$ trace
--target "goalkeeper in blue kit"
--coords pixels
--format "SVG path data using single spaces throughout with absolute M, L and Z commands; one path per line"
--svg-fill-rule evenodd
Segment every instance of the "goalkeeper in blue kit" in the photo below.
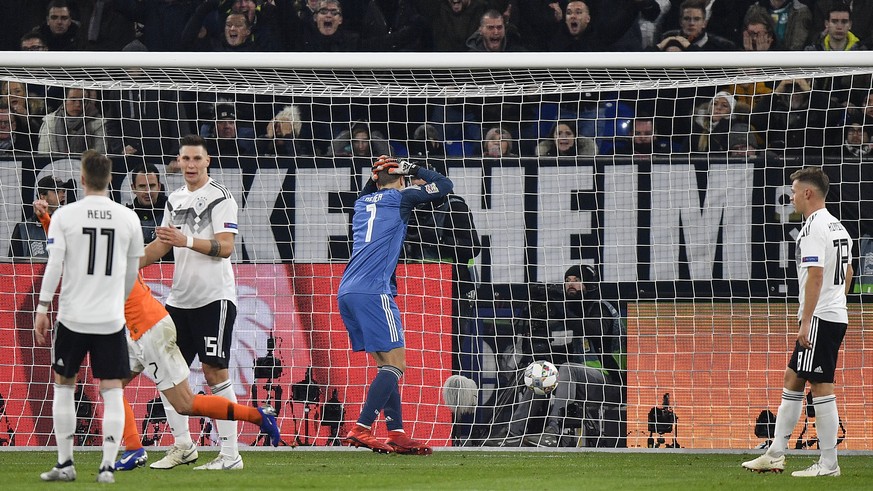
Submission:
M 401 400 L 398 383 L 406 368 L 405 345 L 399 310 L 394 300 L 397 291 L 394 274 L 406 234 L 407 224 L 415 205 L 444 198 L 453 188 L 452 181 L 438 172 L 382 155 L 373 165 L 371 178 L 364 187 L 354 205 L 352 255 L 343 275 L 338 292 L 339 309 L 354 351 L 367 351 L 376 363 L 378 370 L 370 385 L 357 423 L 345 438 L 345 444 L 369 448 L 376 452 L 427 455 L 432 453 L 432 448 L 410 438 L 403 430 Z M 372 435 L 371 427 L 382 411 L 388 432 L 387 440 L 383 442 Z M 423 179 L 426 184 L 406 186 L 406 176 Z

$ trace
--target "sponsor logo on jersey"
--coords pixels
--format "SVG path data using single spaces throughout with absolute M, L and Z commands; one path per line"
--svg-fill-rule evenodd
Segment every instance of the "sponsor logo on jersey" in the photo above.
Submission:
M 238 225 L 235 223 L 229 222 L 225 222 L 224 224 L 224 228 L 231 229 L 238 229 Z
M 819 262 L 819 257 L 817 256 L 807 256 L 802 258 L 802 263 L 815 263 Z
M 54 242 L 54 238 L 51 238 L 51 237 L 47 239 L 46 243 L 49 245 L 53 244 Z
M 425 185 L 424 190 L 429 193 L 432 194 L 438 194 L 439 192 L 438 186 L 434 183 L 429 183 Z

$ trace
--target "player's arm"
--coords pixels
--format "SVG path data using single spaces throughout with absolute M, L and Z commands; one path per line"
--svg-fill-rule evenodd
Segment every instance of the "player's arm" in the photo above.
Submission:
M 145 247 L 144 251 L 144 255 L 139 258 L 139 268 L 143 268 L 156 262 L 166 255 L 174 247 L 159 240 L 154 240 Z
M 157 227 L 156 232 L 157 240 L 152 242 L 146 249 L 146 257 L 150 257 L 148 249 L 154 242 L 159 242 L 166 246 L 165 254 L 173 247 L 188 248 L 196 252 L 213 257 L 228 258 L 232 254 L 234 247 L 235 233 L 229 232 L 216 232 L 213 239 L 197 238 L 191 236 L 187 236 L 175 227 Z M 162 255 L 157 258 L 163 257 Z
M 807 269 L 807 279 L 804 292 L 804 306 L 801 315 L 800 329 L 798 334 L 797 339 L 801 346 L 808 349 L 811 348 L 811 342 L 809 338 L 812 317 L 819 300 L 821 291 L 823 284 L 823 276 L 824 268 L 820 266 L 809 266 Z
M 389 173 L 396 174 L 410 175 L 426 181 L 426 184 L 407 188 L 402 191 L 401 213 L 407 213 L 415 206 L 422 203 L 433 201 L 443 198 L 451 192 L 453 188 L 453 184 L 451 180 L 438 172 L 404 161 L 400 161 L 398 168 L 389 170 Z
M 854 271 L 851 263 L 847 265 L 846 275 L 845 292 L 846 296 L 851 290 L 853 275 Z
M 48 259 L 44 272 L 39 295 L 34 322 L 34 326 L 36 338 L 39 344 L 46 344 L 48 340 L 47 333 L 50 327 L 50 322 L 48 318 L 47 312 L 59 284 L 63 268 L 64 245 L 62 240 L 58 240 L 60 248 L 50 247 Z M 49 234 L 50 240 L 53 234 Z

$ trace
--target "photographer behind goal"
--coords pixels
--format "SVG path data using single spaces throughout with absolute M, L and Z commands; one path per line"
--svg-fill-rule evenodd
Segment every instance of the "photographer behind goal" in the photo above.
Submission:
M 558 384 L 550 399 L 534 395 L 532 390 L 524 390 L 520 401 L 513 414 L 504 446 L 533 445 L 555 447 L 562 443 L 561 436 L 572 427 L 571 418 L 583 419 L 585 446 L 618 447 L 627 445 L 620 408 L 624 401 L 625 383 L 626 335 L 620 313 L 612 304 L 600 298 L 599 275 L 593 266 L 583 264 L 570 267 L 565 274 L 563 288 L 559 285 L 531 285 L 529 355 L 535 360 L 545 359 L 555 364 L 559 369 Z M 523 436 L 535 401 L 549 402 L 549 409 L 543 434 Z

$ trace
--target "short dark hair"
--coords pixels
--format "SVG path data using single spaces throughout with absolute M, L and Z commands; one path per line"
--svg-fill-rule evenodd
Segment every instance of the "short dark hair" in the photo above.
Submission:
M 20 44 L 26 41 L 33 39 L 38 39 L 43 45 L 47 46 L 47 42 L 44 36 L 38 31 L 31 31 L 26 33 L 20 38 L 19 43 Z
M 195 134 L 191 134 L 181 137 L 179 143 L 179 148 L 186 146 L 200 146 L 206 149 L 206 143 L 204 139 L 200 136 Z
M 107 190 L 111 179 L 112 161 L 102 153 L 89 149 L 82 153 L 81 160 L 81 167 L 85 185 L 90 188 L 97 190 Z
M 141 165 L 140 165 L 135 168 L 131 171 L 130 175 L 132 179 L 138 174 L 159 174 L 159 170 L 154 164 L 150 163 L 146 163 Z
M 827 16 L 826 20 L 830 20 L 832 13 L 837 12 L 843 12 L 847 13 L 850 17 L 851 22 L 851 9 L 846 5 L 836 5 L 828 10 Z
M 828 177 L 820 167 L 806 167 L 794 172 L 790 176 L 791 180 L 810 184 L 818 189 L 822 197 L 826 197 L 827 196 L 830 183 Z
M 65 8 L 70 9 L 69 2 L 66 0 L 51 0 L 48 4 L 46 8 L 47 13 L 53 8 Z

